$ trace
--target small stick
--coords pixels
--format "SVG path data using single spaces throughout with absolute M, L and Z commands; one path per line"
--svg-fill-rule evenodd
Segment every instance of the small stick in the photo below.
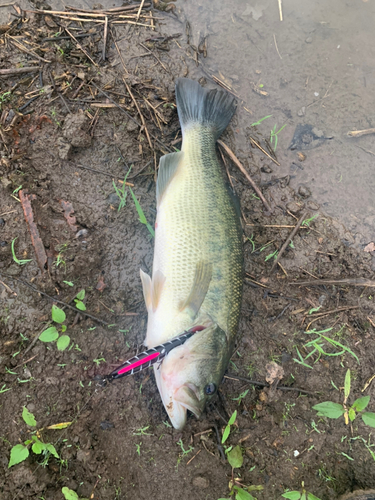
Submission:
M 102 58 L 104 62 L 106 58 L 106 48 L 108 29 L 108 18 L 106 15 L 105 20 L 104 29 L 104 33 L 103 38 L 104 38 L 103 43 L 103 47 Z
M 368 317 L 367 318 L 373 327 L 375 328 L 375 324 L 374 323 L 371 319 L 372 318 Z
M 136 100 L 133 95 L 124 77 L 123 76 L 123 81 L 129 94 L 135 105 L 139 115 L 148 140 L 151 150 L 153 150 L 153 146 L 148 131 L 145 120 Z
M 166 72 L 170 72 L 168 70 L 160 60 L 154 53 L 141 43 L 140 44 L 144 49 L 148 50 L 148 51 L 150 54 L 151 55 L 156 59 Z
M 13 368 L 14 369 L 16 369 L 26 364 L 31 361 L 36 357 L 40 354 L 39 353 L 37 354 L 25 361 Z M 26 350 L 25 352 L 22 354 L 25 354 Z
M 34 248 L 35 253 L 37 262 L 41 271 L 44 272 L 47 261 L 47 257 L 44 245 L 40 237 L 38 229 L 36 224 L 34 220 L 34 216 L 31 204 L 31 200 L 35 199 L 37 197 L 34 195 L 30 195 L 24 192 L 24 190 L 20 190 L 19 195 L 24 214 L 25 219 L 28 227 L 31 239 L 32 244 Z
M 1 274 L 9 279 L 18 281 L 19 282 L 33 290 L 35 292 L 41 295 L 46 297 L 52 301 L 63 305 L 76 312 L 77 313 L 84 315 L 100 323 L 105 325 L 109 324 L 105 321 L 85 312 L 78 309 L 43 292 L 36 288 L 32 285 L 20 279 L 13 276 L 10 276 L 4 273 Z
M 294 282 L 288 283 L 291 285 L 310 286 L 333 285 L 351 285 L 356 286 L 375 287 L 375 281 L 371 280 L 368 280 L 364 278 L 349 278 L 345 279 L 332 279 L 334 280 L 326 279 L 318 279 L 314 281 Z
M 260 190 L 256 184 L 234 154 L 226 144 L 224 144 L 221 140 L 217 140 L 218 144 L 222 147 L 227 154 L 237 166 L 244 175 L 262 201 L 265 207 L 268 212 L 272 212 L 271 208 Z
M 372 129 L 368 129 L 357 131 L 349 131 L 347 134 L 348 136 L 353 137 L 358 137 L 375 133 L 375 128 L 370 128 Z
M 88 170 L 96 173 L 120 180 L 121 179 L 117 176 L 114 176 L 114 175 L 100 170 L 94 169 L 93 168 L 77 164 L 76 164 L 73 166 L 80 168 Z M 125 185 L 132 187 L 134 187 L 134 185 L 133 183 L 125 182 Z
M 276 49 L 277 52 L 280 58 L 281 60 L 282 58 L 282 57 L 280 53 L 277 45 L 276 38 L 275 34 L 273 34 L 274 41 Z
M 188 464 L 193 461 L 193 459 L 202 451 L 201 449 L 186 463 L 186 465 L 190 465 Z
M 15 296 L 17 296 L 17 293 L 15 292 L 7 285 L 2 281 L 0 279 L 0 284 L 2 284 L 9 292 L 10 293 Z
M 269 225 L 255 224 L 247 223 L 246 226 L 256 227 L 260 227 L 277 228 L 294 228 L 297 226 L 291 225 Z M 300 229 L 307 229 L 309 228 L 304 226 Z
M 278 4 L 279 10 L 280 21 L 283 21 L 282 5 L 282 0 L 278 0 Z
M 108 9 L 104 10 L 100 10 L 96 11 L 97 13 L 102 14 L 115 14 L 119 12 L 136 10 L 138 6 L 134 5 L 127 5 L 129 6 L 125 6 Z M 86 10 L 79 8 L 71 6 L 65 6 L 69 9 L 74 11 L 88 13 L 92 13 L 92 11 L 90 10 Z M 152 4 L 148 3 L 143 6 L 149 8 Z M 50 12 L 52 11 L 47 11 Z
M 250 140 L 252 144 L 259 148 L 263 153 L 277 165 L 280 166 L 280 163 L 275 159 L 266 151 L 250 136 Z
M 70 31 L 66 28 L 65 29 L 65 30 L 68 34 L 75 42 L 77 46 L 84 54 L 94 65 L 94 66 L 98 67 L 98 64 L 93 61 L 93 60 L 87 52 L 78 41 Z
M 12 43 L 20 50 L 31 55 L 41 61 L 45 63 L 51 63 L 51 61 L 44 59 L 34 52 L 26 48 L 19 42 L 11 36 L 10 35 L 6 35 L 7 39 L 8 37 Z
M 229 374 L 228 376 L 224 376 L 224 378 L 227 378 L 233 380 L 247 382 L 248 384 L 255 385 L 262 387 L 269 387 L 271 386 L 267 383 L 263 383 L 245 378 Z M 277 389 L 285 391 L 294 391 L 310 395 L 315 395 L 315 393 L 298 388 L 294 387 L 280 386 L 279 385 L 275 388 Z
M 4 69 L 0 69 L 0 76 L 8 76 L 18 74 L 31 72 L 40 70 L 40 66 L 34 66 L 30 67 L 14 68 Z
M 136 18 L 136 21 L 138 21 L 143 7 L 145 2 L 145 0 L 142 0 L 139 7 Z
M 270 272 L 271 274 L 277 265 L 280 259 L 290 242 L 296 234 L 302 223 L 305 219 L 307 214 L 308 213 L 303 213 L 299 220 L 298 220 L 296 225 L 281 248 L 275 261 L 271 268 Z
M 135 123 L 141 128 L 141 124 L 131 115 L 122 107 L 111 98 L 106 92 L 96 85 L 94 81 L 90 81 L 90 85 L 92 85 L 99 91 L 111 102 L 115 104 L 118 109 L 122 112 L 131 120 Z M 165 152 L 171 152 L 171 149 L 168 147 L 154 135 L 150 134 L 153 138 L 163 149 L 160 150 L 165 154 L 167 153 Z
M 342 307 L 327 311 L 319 313 L 313 313 L 309 316 L 315 317 L 319 317 L 324 316 L 335 313 L 353 309 L 357 309 L 361 306 L 350 306 L 348 307 Z

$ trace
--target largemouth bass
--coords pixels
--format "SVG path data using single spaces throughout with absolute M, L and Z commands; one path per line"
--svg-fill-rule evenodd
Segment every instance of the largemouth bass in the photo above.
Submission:
M 176 85 L 176 102 L 183 138 L 181 152 L 168 154 L 160 159 L 156 191 L 157 199 L 157 216 L 155 224 L 155 243 L 152 279 L 141 270 L 141 277 L 145 301 L 148 312 L 147 334 L 145 344 L 150 348 L 169 340 L 187 330 L 195 327 L 198 331 L 182 345 L 173 349 L 159 365 L 154 365 L 154 369 L 157 385 L 166 410 L 175 429 L 182 429 L 186 423 L 187 408 L 199 418 L 208 399 L 215 394 L 231 357 L 238 326 L 242 294 L 243 270 L 242 233 L 238 211 L 233 197 L 226 183 L 216 155 L 215 143 L 230 121 L 236 109 L 236 102 L 230 95 L 222 91 L 203 89 L 198 83 L 188 79 L 178 79 Z

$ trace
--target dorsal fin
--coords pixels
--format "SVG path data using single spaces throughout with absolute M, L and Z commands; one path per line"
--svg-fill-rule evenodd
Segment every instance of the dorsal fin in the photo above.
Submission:
M 188 309 L 191 311 L 193 319 L 196 317 L 203 302 L 206 296 L 212 277 L 212 264 L 204 261 L 197 262 L 197 264 L 192 288 L 189 295 L 182 305 L 180 310 Z
M 159 161 L 159 168 L 156 187 L 156 193 L 157 205 L 159 205 L 164 194 L 172 178 L 176 171 L 179 164 L 183 157 L 183 152 L 175 152 L 177 153 L 172 153 L 162 156 Z

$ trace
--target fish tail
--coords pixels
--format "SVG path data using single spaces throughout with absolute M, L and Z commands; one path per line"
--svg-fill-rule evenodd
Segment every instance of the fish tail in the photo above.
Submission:
M 176 82 L 176 99 L 179 118 L 183 134 L 191 127 L 198 124 L 211 129 L 216 140 L 218 139 L 229 123 L 236 109 L 237 103 L 234 97 L 224 91 L 218 90 L 208 90 L 201 87 L 198 82 L 184 78 L 179 78 Z

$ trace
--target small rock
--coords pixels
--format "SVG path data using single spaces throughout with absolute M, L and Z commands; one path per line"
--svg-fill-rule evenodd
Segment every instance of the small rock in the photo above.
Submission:
M 268 165 L 264 165 L 261 167 L 261 171 L 265 173 L 269 173 L 268 174 L 273 172 L 272 168 Z
M 311 196 L 311 192 L 309 188 L 305 186 L 300 186 L 298 190 L 298 194 L 303 198 L 307 198 Z
M 298 159 L 300 162 L 305 161 L 306 157 L 306 155 L 305 154 L 301 152 L 297 152 L 297 155 Z
M 15 263 L 12 263 L 7 269 L 7 274 L 11 276 L 17 276 L 20 274 L 22 270 L 22 266 L 19 265 Z
M 195 487 L 202 489 L 206 489 L 210 486 L 210 482 L 206 477 L 202 476 L 198 476 L 194 478 L 192 482 Z
M 120 204 L 120 199 L 116 193 L 112 193 L 107 197 L 106 201 L 110 206 L 111 204 L 114 208 L 118 208 Z
M 104 431 L 107 430 L 108 430 L 114 427 L 114 424 L 106 420 L 100 423 L 100 429 Z
M 306 108 L 307 107 L 302 107 L 297 113 L 298 116 L 300 117 L 305 116 Z
M 305 42 L 309 44 L 312 43 L 313 40 L 312 37 L 307 37 L 309 38 L 306 38 Z
M 11 183 L 11 182 L 8 178 L 4 176 L 4 177 L 1 178 L 1 182 L 4 188 L 7 188 Z
M 126 125 L 126 128 L 128 132 L 132 132 L 138 130 L 138 125 L 134 122 L 131 120 L 130 119 Z
M 4 227 L 5 223 L 5 220 L 2 218 L 0 218 L 0 227 Z
M 316 203 L 312 201 L 308 201 L 307 206 L 308 209 L 313 210 L 315 211 L 319 209 L 320 206 Z
M 27 406 L 27 409 L 31 412 L 35 411 L 35 407 L 36 408 L 34 404 L 33 403 L 29 403 Z
M 286 206 L 287 210 L 294 214 L 298 214 L 304 207 L 304 204 L 298 204 L 295 202 L 289 202 Z
M 76 233 L 75 237 L 77 238 L 86 237 L 88 234 L 88 230 L 86 229 L 82 229 Z
M 65 119 L 63 127 L 63 135 L 73 147 L 90 147 L 92 139 L 85 129 L 89 128 L 88 127 L 88 118 L 82 113 L 78 113 L 74 114 L 69 114 Z
M 57 141 L 57 146 L 58 154 L 59 158 L 63 160 L 68 160 L 72 147 L 70 143 L 66 141 L 63 137 L 58 137 L 56 143 Z

